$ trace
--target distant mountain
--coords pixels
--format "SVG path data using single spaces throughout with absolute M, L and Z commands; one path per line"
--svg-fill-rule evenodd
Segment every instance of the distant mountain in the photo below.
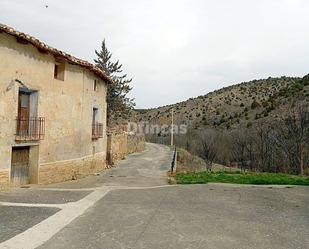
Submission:
M 187 124 L 190 128 L 198 130 L 207 128 L 230 129 L 234 129 L 240 127 L 251 127 L 257 120 L 274 118 L 284 116 L 293 103 L 298 102 L 304 102 L 309 104 L 309 75 L 302 78 L 294 77 L 269 78 L 267 79 L 255 80 L 234 85 L 220 89 L 210 93 L 175 104 L 152 109 L 134 110 L 131 116 L 131 121 L 148 121 L 152 124 L 170 124 L 171 120 L 171 113 L 174 109 L 174 116 L 175 124 Z

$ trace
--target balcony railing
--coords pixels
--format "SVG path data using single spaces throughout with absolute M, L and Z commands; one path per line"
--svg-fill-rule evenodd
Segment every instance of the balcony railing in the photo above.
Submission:
M 95 123 L 93 124 L 92 125 L 92 139 L 98 139 L 103 137 L 103 124 L 101 123 Z
M 15 140 L 18 141 L 34 141 L 43 140 L 45 135 L 45 118 L 41 117 L 35 117 L 25 118 L 17 117 L 16 135 Z

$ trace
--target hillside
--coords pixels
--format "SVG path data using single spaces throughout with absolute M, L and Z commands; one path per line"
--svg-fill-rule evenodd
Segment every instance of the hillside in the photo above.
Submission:
M 257 120 L 266 119 L 270 119 L 283 116 L 291 106 L 292 103 L 300 101 L 308 103 L 309 97 L 309 74 L 303 78 L 288 77 L 272 78 L 251 81 L 229 86 L 213 92 L 175 104 L 152 109 L 136 110 L 132 112 L 131 121 L 148 121 L 152 124 L 170 124 L 171 120 L 171 111 L 174 110 L 174 116 L 175 124 L 187 124 L 191 129 L 201 130 L 208 128 L 231 129 L 239 127 L 251 127 Z

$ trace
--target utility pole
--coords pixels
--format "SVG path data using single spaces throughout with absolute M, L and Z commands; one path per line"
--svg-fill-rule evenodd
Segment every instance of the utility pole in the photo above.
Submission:
M 174 111 L 172 107 L 171 116 L 172 120 L 171 124 L 172 122 L 171 129 L 171 146 L 174 146 Z

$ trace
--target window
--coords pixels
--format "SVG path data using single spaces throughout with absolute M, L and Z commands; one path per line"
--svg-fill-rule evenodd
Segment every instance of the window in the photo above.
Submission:
M 23 108 L 28 108 L 29 106 L 29 96 L 31 95 L 19 92 L 19 94 L 21 99 L 20 103 L 21 101 L 20 106 Z
M 65 66 L 65 62 L 61 62 L 57 61 L 55 62 L 54 71 L 54 78 L 58 80 L 64 81 Z
M 98 84 L 97 80 L 94 80 L 94 91 L 98 91 Z
M 54 71 L 54 78 L 57 79 L 59 68 L 58 70 L 58 66 L 59 65 L 55 64 Z
M 44 117 L 37 117 L 38 99 L 38 92 L 30 89 L 20 88 L 18 98 L 18 114 L 16 120 L 16 126 L 15 141 L 36 141 L 44 139 L 45 131 L 45 121 Z
M 98 121 L 98 108 L 93 108 L 93 124 L 96 124 Z
M 99 113 L 98 108 L 93 108 L 92 125 L 92 139 L 95 140 L 103 137 L 103 124 L 98 122 L 99 118 L 98 117 Z

